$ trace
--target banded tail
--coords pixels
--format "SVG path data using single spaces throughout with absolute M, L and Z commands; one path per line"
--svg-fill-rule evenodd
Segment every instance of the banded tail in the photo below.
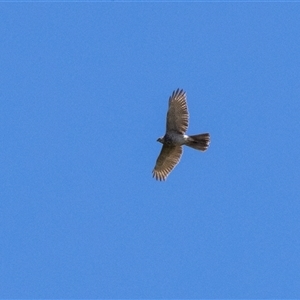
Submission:
M 205 134 L 201 134 L 189 136 L 185 144 L 186 145 L 200 151 L 206 151 L 209 146 L 210 142 L 210 137 L 209 133 L 203 133 Z

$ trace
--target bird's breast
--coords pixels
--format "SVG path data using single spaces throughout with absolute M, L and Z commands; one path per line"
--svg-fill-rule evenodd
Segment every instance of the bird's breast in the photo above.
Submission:
M 174 132 L 169 132 L 171 133 L 167 133 L 164 138 L 164 144 L 172 146 L 179 146 L 184 144 L 185 142 L 185 140 L 184 135 Z

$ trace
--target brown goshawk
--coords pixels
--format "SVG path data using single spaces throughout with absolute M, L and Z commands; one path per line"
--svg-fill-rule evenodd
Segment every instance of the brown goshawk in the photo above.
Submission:
M 169 99 L 169 108 L 167 113 L 166 132 L 164 136 L 157 139 L 157 141 L 163 144 L 162 149 L 157 159 L 156 164 L 152 172 L 153 176 L 156 180 L 166 180 L 167 177 L 180 160 L 183 151 L 182 146 L 186 145 L 197 150 L 206 151 L 210 143 L 210 137 L 209 133 L 205 133 L 196 135 L 189 136 L 185 134 L 188 127 L 188 120 L 189 116 L 188 111 L 186 98 L 186 94 L 183 90 L 177 89 L 172 94 Z

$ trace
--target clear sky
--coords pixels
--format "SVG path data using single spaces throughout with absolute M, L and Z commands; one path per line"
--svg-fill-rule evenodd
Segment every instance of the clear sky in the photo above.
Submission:
M 1 3 L 0 34 L 0 249 L 0 298 L 300 298 L 300 138 L 300 3 L 96 3 Z M 155 139 L 164 134 L 168 99 L 173 90 L 179 88 L 186 90 L 190 115 L 189 134 L 211 133 L 211 146 L 205 154 L 185 147 L 181 161 L 164 183 L 153 180 L 151 172 L 161 148 Z

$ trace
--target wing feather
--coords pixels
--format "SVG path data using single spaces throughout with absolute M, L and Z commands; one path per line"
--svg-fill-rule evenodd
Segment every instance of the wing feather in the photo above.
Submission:
M 167 119 L 166 130 L 167 132 L 174 131 L 183 134 L 187 131 L 188 125 L 188 121 L 189 117 L 186 98 L 186 93 L 182 90 L 176 89 L 178 90 L 173 91 L 173 92 L 169 99 L 169 107 L 167 115 Z
M 181 157 L 182 153 L 182 147 L 180 146 L 173 146 L 163 145 L 162 149 L 157 159 L 156 164 L 152 172 L 156 180 L 165 180 L 169 174 L 178 163 Z

